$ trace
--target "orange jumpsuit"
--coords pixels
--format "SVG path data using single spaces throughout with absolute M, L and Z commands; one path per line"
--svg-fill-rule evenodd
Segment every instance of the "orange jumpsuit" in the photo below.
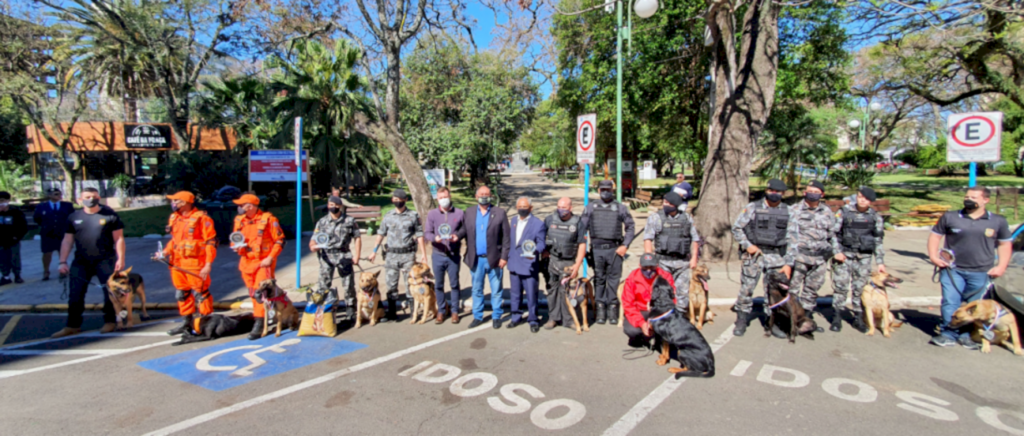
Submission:
M 217 253 L 217 241 L 213 220 L 204 212 L 193 208 L 188 214 L 177 212 L 172 213 L 169 219 L 166 231 L 173 237 L 163 252 L 170 264 L 198 275 L 201 269 L 214 261 Z M 199 311 L 201 315 L 213 314 L 214 302 L 209 292 L 210 280 L 209 276 L 204 280 L 171 267 L 170 272 L 173 285 L 175 289 L 180 314 L 184 316 L 195 314 L 197 297 L 199 301 Z M 196 317 L 195 324 L 200 321 Z
M 241 232 L 245 237 L 246 246 L 238 250 L 240 257 L 239 267 L 244 282 L 249 291 L 253 306 L 253 315 L 258 318 L 265 318 L 265 310 L 262 304 L 253 299 L 255 289 L 260 282 L 267 279 L 275 278 L 276 260 L 282 251 L 285 243 L 285 236 L 276 217 L 265 211 L 258 211 L 251 219 L 244 215 L 236 216 L 234 223 L 234 232 Z M 271 258 L 272 262 L 269 268 L 262 268 L 258 265 L 266 258 Z

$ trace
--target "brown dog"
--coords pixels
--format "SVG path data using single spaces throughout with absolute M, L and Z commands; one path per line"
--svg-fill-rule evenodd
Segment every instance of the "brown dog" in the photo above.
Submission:
M 416 262 L 410 269 L 408 283 L 414 302 L 410 324 L 415 324 L 417 319 L 417 315 L 422 313 L 422 317 L 418 324 L 423 324 L 429 319 L 436 317 L 437 313 L 437 304 L 435 292 L 434 277 L 427 264 Z
M 377 279 L 381 272 L 379 270 L 373 273 L 365 272 L 360 273 L 359 280 L 359 289 L 357 292 L 357 301 L 355 327 L 360 329 L 364 319 L 368 320 L 371 326 L 375 325 L 379 319 L 383 317 L 385 312 L 380 303 L 381 296 L 379 290 L 379 285 Z
M 991 343 L 1000 344 L 1010 349 L 1010 343 L 1008 339 L 1012 342 L 1012 350 L 1015 355 L 1024 355 L 1021 346 L 1017 321 L 1014 314 L 1007 310 L 1000 304 L 993 300 L 979 300 L 962 306 L 952 315 L 950 327 L 957 328 L 972 322 L 976 328 L 971 333 L 971 339 L 982 344 L 981 352 L 991 353 Z
M 887 292 L 888 287 L 896 288 L 903 280 L 886 273 L 876 272 L 871 275 L 871 280 L 863 287 L 861 298 L 864 320 L 867 326 L 866 335 L 873 336 L 876 329 L 876 320 L 880 323 L 883 336 L 887 338 L 891 337 L 892 329 L 900 327 L 903 322 L 896 320 L 890 309 L 890 305 Z
M 589 327 L 588 306 L 595 303 L 596 299 L 593 285 L 589 278 L 576 278 L 570 279 L 573 268 L 572 266 L 566 266 L 563 270 L 561 282 L 565 290 L 565 301 L 575 325 L 576 332 L 579 336 L 584 331 L 589 332 Z M 577 318 L 576 307 L 580 308 L 581 316 Z M 620 287 L 619 291 L 620 297 L 622 292 Z M 625 321 L 620 315 L 619 319 Z
M 108 293 L 117 317 L 117 329 L 125 328 L 125 323 L 128 328 L 134 326 L 133 309 L 133 300 L 137 295 L 141 303 L 142 318 L 149 318 L 146 308 L 145 286 L 142 276 L 136 273 L 131 273 L 132 266 L 123 271 L 115 272 L 108 278 L 107 285 Z
M 293 331 L 297 331 L 301 322 L 301 316 L 297 309 L 291 303 L 283 289 L 277 286 L 275 279 L 268 279 L 261 282 L 255 292 L 257 299 L 262 301 L 265 308 L 265 313 L 270 313 L 270 307 L 274 309 L 276 326 L 275 337 L 280 337 L 282 330 L 286 326 Z M 261 338 L 268 334 L 269 322 L 264 322 Z
M 704 264 L 700 264 L 691 270 L 691 277 L 689 287 L 689 317 L 690 323 L 697 327 L 698 331 L 702 329 L 704 322 L 713 323 L 714 313 L 708 309 L 709 295 L 709 288 L 707 282 L 710 278 L 708 267 Z

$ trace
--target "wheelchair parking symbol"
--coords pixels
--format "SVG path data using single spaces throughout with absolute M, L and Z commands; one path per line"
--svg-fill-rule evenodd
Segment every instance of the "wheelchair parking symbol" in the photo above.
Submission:
M 191 351 L 138 363 L 143 367 L 216 392 L 313 364 L 368 347 L 364 344 L 321 337 L 296 337 L 293 331 L 278 338 L 271 336 L 255 341 L 250 341 L 245 338 L 216 346 Z

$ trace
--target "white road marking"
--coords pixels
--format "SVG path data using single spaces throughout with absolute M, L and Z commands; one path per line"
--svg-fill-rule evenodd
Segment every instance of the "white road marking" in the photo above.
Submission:
M 115 349 L 82 349 L 80 350 L 14 350 L 0 351 L 0 354 L 6 355 L 25 356 L 65 355 L 109 355 L 118 354 L 123 350 Z
M 180 339 L 174 339 L 155 343 L 116 351 L 117 353 L 95 355 L 87 357 L 34 368 L 22 370 L 12 370 L 0 371 L 0 379 L 6 378 L 62 367 L 103 358 L 111 356 L 123 354 L 166 345 L 177 341 Z
M 48 343 L 83 337 L 107 337 L 130 336 L 166 336 L 166 333 L 158 332 L 114 332 L 103 334 L 96 331 L 58 338 L 50 338 L 1 347 L 0 351 L 5 350 L 21 348 Z M 148 322 L 136 325 L 135 328 L 163 323 L 180 322 L 176 317 L 169 320 L 161 320 Z
M 602 434 L 606 436 L 624 436 L 631 432 L 637 425 L 676 390 L 687 378 L 676 380 L 673 374 L 638 403 Z M 733 325 L 729 325 L 725 330 L 711 345 L 712 351 L 716 353 L 733 338 Z
M 147 433 L 145 436 L 167 435 L 191 428 L 229 414 L 250 408 L 287 395 L 328 382 L 335 379 L 394 360 L 430 347 L 490 328 L 489 324 L 443 337 L 402 350 L 356 365 L 272 392 L 223 408 Z
M 744 360 L 740 360 L 731 372 L 730 375 L 738 377 L 742 377 L 753 363 L 750 361 Z
M 807 386 L 810 381 L 810 377 L 804 372 L 792 369 L 768 364 L 764 364 L 758 374 L 756 380 L 762 382 L 776 386 L 790 388 L 801 388 Z M 774 378 L 775 373 L 783 373 L 791 375 L 794 378 L 791 380 L 782 380 Z
M 17 324 L 21 320 L 22 315 L 13 315 L 4 326 L 2 330 L 0 330 L 0 345 L 2 345 L 8 338 L 13 331 Z

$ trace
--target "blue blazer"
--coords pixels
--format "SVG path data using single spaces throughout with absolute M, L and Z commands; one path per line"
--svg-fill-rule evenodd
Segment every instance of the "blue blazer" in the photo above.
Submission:
M 68 218 L 75 210 L 72 203 L 64 201 L 58 202 L 58 209 L 55 211 L 48 200 L 42 203 L 37 204 L 33 215 L 33 219 L 40 227 L 40 236 L 44 238 L 57 239 L 63 239 L 68 227 Z
M 539 272 L 540 258 L 540 254 L 546 249 L 545 242 L 547 228 L 542 220 L 532 215 L 526 222 L 522 237 L 516 242 L 517 227 L 521 224 L 518 215 L 512 218 L 509 234 L 513 247 L 508 256 L 508 270 L 512 273 L 523 275 L 535 275 Z M 535 258 L 531 259 L 522 256 L 522 243 L 530 239 L 536 243 Z

